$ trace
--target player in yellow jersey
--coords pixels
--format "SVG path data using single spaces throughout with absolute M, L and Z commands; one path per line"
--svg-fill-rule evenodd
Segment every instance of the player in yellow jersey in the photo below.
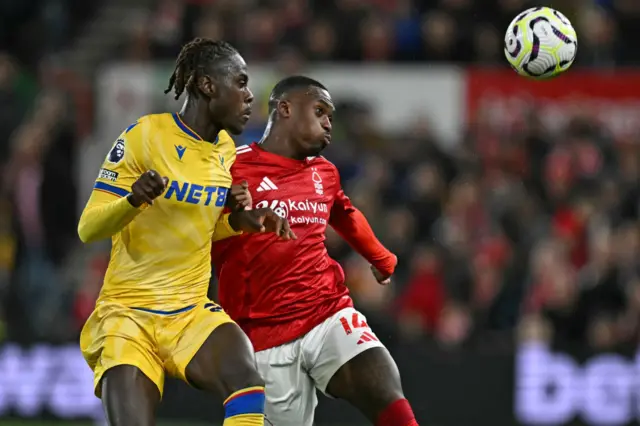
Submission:
M 155 425 L 155 409 L 162 396 L 165 373 L 180 378 L 200 389 L 220 393 L 225 401 L 225 425 L 264 425 L 264 384 L 256 369 L 252 347 L 245 335 L 220 307 L 206 297 L 211 272 L 210 257 L 211 242 L 244 232 L 275 232 L 284 239 L 295 238 L 285 222 L 268 209 L 250 210 L 235 209 L 231 214 L 223 214 L 232 180 L 229 170 L 235 159 L 235 145 L 229 134 L 240 134 L 248 119 L 253 96 L 249 88 L 245 62 L 235 49 L 225 42 L 197 39 L 182 47 L 167 92 L 174 88 L 177 100 L 186 89 L 187 97 L 181 113 L 147 115 L 128 127 L 116 141 L 105 160 L 79 224 L 79 235 L 84 243 L 112 237 L 111 259 L 95 310 L 82 330 L 80 344 L 85 358 L 95 373 L 95 394 L 102 398 L 108 422 L 112 426 Z

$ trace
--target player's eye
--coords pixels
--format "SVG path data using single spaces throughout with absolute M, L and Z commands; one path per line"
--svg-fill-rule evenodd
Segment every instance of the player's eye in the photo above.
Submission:
M 324 110 L 320 107 L 317 107 L 315 111 L 316 113 L 316 115 L 321 116 L 324 114 Z

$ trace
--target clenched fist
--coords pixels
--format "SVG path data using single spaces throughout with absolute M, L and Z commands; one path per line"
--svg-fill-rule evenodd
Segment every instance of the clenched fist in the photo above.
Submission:
M 131 193 L 127 197 L 130 204 L 136 208 L 145 203 L 152 205 L 154 199 L 161 195 L 167 187 L 168 181 L 168 177 L 161 177 L 155 170 L 149 170 L 141 175 L 136 182 L 133 183 Z
M 391 282 L 391 275 L 383 273 L 372 265 L 370 267 L 373 274 L 378 283 L 384 286 L 389 285 Z M 393 259 L 393 270 L 397 264 L 397 258 L 394 254 Z

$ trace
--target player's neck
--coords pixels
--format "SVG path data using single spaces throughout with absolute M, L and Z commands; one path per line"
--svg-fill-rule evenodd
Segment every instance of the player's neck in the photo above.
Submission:
M 261 148 L 270 153 L 278 155 L 287 158 L 297 160 L 304 160 L 306 157 L 295 152 L 295 151 L 292 147 L 293 143 L 289 138 L 278 132 L 274 132 L 272 129 L 267 131 L 260 142 L 259 141 Z
M 209 118 L 206 104 L 188 98 L 179 113 L 182 120 L 185 124 L 205 141 L 211 142 L 215 141 L 221 129 L 211 122 Z

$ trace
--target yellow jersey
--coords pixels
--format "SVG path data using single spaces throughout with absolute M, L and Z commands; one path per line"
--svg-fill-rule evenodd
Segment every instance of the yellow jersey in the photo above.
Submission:
M 112 237 L 111 257 L 98 302 L 115 302 L 125 306 L 160 313 L 176 312 L 193 305 L 206 298 L 211 272 L 210 254 L 212 241 L 239 234 L 229 226 L 228 215 L 223 215 L 223 209 L 232 180 L 229 170 L 235 159 L 235 145 L 231 137 L 223 130 L 214 141 L 208 143 L 182 122 L 178 114 L 167 113 L 144 116 L 125 130 L 116 141 L 106 157 L 79 223 L 79 236 L 85 243 L 105 238 Z M 152 169 L 168 179 L 167 189 L 152 204 L 134 208 L 126 198 L 134 182 L 145 172 Z

